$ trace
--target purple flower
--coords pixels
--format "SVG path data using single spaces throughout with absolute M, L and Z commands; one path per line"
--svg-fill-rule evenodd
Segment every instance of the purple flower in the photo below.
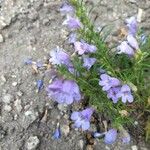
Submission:
M 127 19 L 126 20 L 127 26 L 129 30 L 129 34 L 132 34 L 134 37 L 136 35 L 137 29 L 137 21 L 135 17 L 131 17 Z
M 132 96 L 130 87 L 127 85 L 123 85 L 121 88 L 120 92 L 118 92 L 117 96 L 118 98 L 122 98 L 122 102 L 125 103 L 128 101 L 129 103 L 133 102 L 133 96 Z
M 116 141 L 117 137 L 117 130 L 115 129 L 111 129 L 107 132 L 106 133 L 104 138 L 104 142 L 107 144 L 112 144 Z
M 139 48 L 139 46 L 137 40 L 133 37 L 134 36 L 130 34 L 127 36 L 127 40 L 130 46 L 136 50 L 140 49 Z
M 78 41 L 74 43 L 75 50 L 79 55 L 83 55 L 85 53 L 93 53 L 97 50 L 96 46 L 92 45 L 89 44 L 84 41 L 78 42 L 80 41 Z
M 121 91 L 119 90 L 122 88 L 118 87 L 112 87 L 114 88 L 110 88 L 108 92 L 107 90 L 107 97 L 113 100 L 113 103 L 117 103 L 118 101 L 117 93 Z
M 133 56 L 135 52 L 134 51 L 127 43 L 128 42 L 124 41 L 117 47 L 117 50 L 119 50 L 118 54 L 124 53 L 130 56 Z
M 66 25 L 69 29 L 74 30 L 81 28 L 82 28 L 82 24 L 81 23 L 78 19 L 68 16 L 67 18 L 63 23 L 63 25 Z
M 67 3 L 65 3 L 61 6 L 60 11 L 62 15 L 73 14 L 74 12 L 74 8 L 70 5 Z
M 111 77 L 110 76 L 106 74 L 101 74 L 103 75 L 100 75 L 101 80 L 99 81 L 99 85 L 103 87 L 102 90 L 104 91 L 108 91 L 110 88 L 118 86 L 121 84 L 119 80 L 117 78 Z
M 71 121 L 72 119 L 75 123 L 74 122 L 74 127 L 78 128 L 82 128 L 83 131 L 88 130 L 90 127 L 90 120 L 94 110 L 91 108 L 86 108 L 85 110 L 77 112 L 76 111 L 72 113 L 71 117 Z
M 68 42 L 70 44 L 74 44 L 76 41 L 77 37 L 76 33 L 72 33 L 69 35 Z
M 57 48 L 50 51 L 50 57 L 52 57 L 48 60 L 54 65 L 63 65 L 61 64 L 69 66 L 71 63 L 70 58 L 68 54 L 64 52 L 64 50 L 58 47 Z
M 88 70 L 93 66 L 96 61 L 96 59 L 94 58 L 88 58 L 84 57 L 83 60 L 84 64 L 83 65 L 86 69 L 87 67 L 87 71 Z
M 81 97 L 80 91 L 78 86 L 75 81 L 71 80 L 67 80 L 57 79 L 55 80 L 49 85 L 47 89 L 48 95 L 51 98 L 55 101 L 59 103 L 68 104 L 68 105 L 73 103 L 73 101 L 78 101 L 76 102 L 80 101 Z

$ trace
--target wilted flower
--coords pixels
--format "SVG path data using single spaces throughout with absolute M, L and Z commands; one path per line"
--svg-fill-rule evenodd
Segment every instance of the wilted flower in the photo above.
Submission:
M 94 64 L 96 61 L 96 60 L 97 59 L 93 58 L 84 57 L 83 60 L 84 64 L 82 65 L 89 70 Z
M 66 25 L 69 29 L 74 30 L 81 28 L 82 26 L 81 22 L 77 19 L 69 16 L 67 18 L 63 23 L 63 25 Z
M 61 137 L 61 133 L 60 128 L 58 123 L 57 126 L 57 127 L 52 137 L 52 138 L 56 140 L 60 138 Z
M 75 123 L 74 122 L 74 127 L 78 128 L 82 128 L 83 131 L 88 130 L 90 127 L 90 120 L 94 110 L 91 108 L 86 108 L 85 110 L 77 112 L 73 112 L 71 116 L 71 121 L 72 119 Z
M 127 19 L 126 20 L 127 26 L 129 30 L 129 34 L 132 34 L 134 37 L 136 35 L 137 29 L 137 21 L 135 17 L 131 17 Z
M 68 66 L 71 64 L 70 58 L 68 54 L 65 52 L 64 51 L 64 50 L 58 47 L 50 51 L 50 57 L 52 57 L 48 60 L 54 65 L 63 65 L 61 64 Z
M 39 68 L 43 67 L 43 63 L 39 61 L 37 63 L 36 61 L 36 66 Z
M 139 46 L 137 40 L 133 37 L 134 36 L 130 34 L 127 36 L 127 40 L 130 46 L 136 50 L 140 49 L 139 48 Z
M 78 101 L 76 102 L 80 101 L 81 97 L 79 88 L 75 81 L 71 80 L 67 80 L 57 79 L 55 80 L 50 84 L 49 85 L 47 88 L 48 96 L 58 103 L 69 104 L 73 103 L 73 101 Z
M 32 58 L 29 58 L 25 60 L 24 63 L 26 65 L 31 65 L 33 63 Z
M 121 88 L 120 92 L 117 93 L 117 97 L 120 98 L 122 98 L 122 102 L 125 103 L 128 101 L 129 103 L 133 102 L 133 96 L 132 96 L 130 87 L 127 85 L 123 85 Z
M 120 87 L 112 87 L 114 88 L 110 88 L 108 92 L 107 90 L 107 97 L 113 100 L 113 103 L 117 103 L 118 101 L 117 93 L 120 91 Z
M 89 44 L 82 40 L 81 42 L 78 41 L 74 43 L 75 50 L 79 55 L 83 55 L 85 53 L 94 53 L 96 50 L 97 49 L 96 46 L 92 45 Z
M 131 139 L 131 138 L 127 130 L 122 127 L 124 126 L 120 126 L 119 131 L 120 131 L 121 139 L 124 144 L 129 144 Z
M 126 41 L 123 41 L 117 48 L 118 52 L 117 53 L 119 54 L 124 53 L 130 56 L 133 56 L 135 53 L 133 49 L 133 48 L 130 47 Z
M 93 134 L 94 138 L 98 138 L 103 136 L 104 134 L 105 136 L 105 132 L 102 133 L 96 132 Z
M 116 141 L 117 137 L 117 130 L 115 129 L 111 129 L 107 132 L 106 133 L 104 138 L 104 142 L 107 144 L 112 144 Z
M 74 44 L 76 42 L 77 38 L 77 37 L 76 33 L 72 33 L 69 35 L 68 42 L 70 44 Z
M 37 83 L 38 93 L 43 87 L 43 80 L 38 80 Z
M 144 34 L 143 33 L 140 37 L 140 40 L 142 45 L 146 43 L 147 39 L 147 36 Z
M 71 4 L 65 3 L 61 6 L 60 11 L 62 15 L 66 15 L 73 14 L 74 13 L 74 9 L 73 6 L 69 5 Z
M 104 91 L 108 91 L 110 88 L 118 86 L 121 84 L 119 80 L 117 78 L 111 77 L 110 76 L 106 74 L 101 74 L 103 75 L 100 75 L 101 80 L 99 81 L 99 85 L 103 87 L 102 90 Z
M 122 138 L 122 142 L 125 144 L 129 144 L 131 139 L 130 135 L 127 136 Z

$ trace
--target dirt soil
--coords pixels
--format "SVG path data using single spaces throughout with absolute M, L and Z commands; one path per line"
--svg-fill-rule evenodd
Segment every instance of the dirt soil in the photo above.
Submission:
M 45 89 L 51 77 L 49 72 L 39 71 L 38 75 L 34 75 L 31 66 L 24 65 L 24 60 L 31 58 L 36 61 L 40 61 L 44 63 L 47 60 L 50 50 L 56 47 L 56 46 L 65 47 L 64 42 L 66 40 L 68 32 L 66 30 L 62 25 L 64 18 L 59 14 L 59 9 L 64 0 L 0 0 L 0 78 L 0 150 L 65 150 L 113 150 L 149 150 L 148 146 L 142 141 L 137 143 L 136 139 L 132 139 L 131 144 L 127 145 L 123 145 L 119 139 L 113 146 L 105 145 L 102 140 L 95 139 L 92 146 L 88 144 L 84 133 L 75 130 L 71 128 L 69 118 L 72 110 L 77 110 L 80 106 L 67 107 L 62 105 L 57 105 L 47 97 Z M 95 27 L 100 28 L 109 23 L 113 28 L 115 30 L 123 26 L 124 19 L 130 16 L 139 14 L 138 13 L 140 7 L 143 11 L 142 18 L 140 24 L 146 33 L 150 33 L 150 0 L 102 0 L 89 0 L 86 4 L 90 7 L 96 5 L 91 16 L 93 20 L 96 16 Z M 58 140 L 53 140 L 52 135 L 59 121 L 62 133 L 62 137 Z M 44 88 L 39 93 L 37 92 L 36 81 L 43 78 L 44 82 Z M 96 126 L 92 124 L 90 131 L 96 131 Z M 116 41 L 116 37 L 109 37 L 110 40 Z M 47 118 L 42 117 L 47 113 Z

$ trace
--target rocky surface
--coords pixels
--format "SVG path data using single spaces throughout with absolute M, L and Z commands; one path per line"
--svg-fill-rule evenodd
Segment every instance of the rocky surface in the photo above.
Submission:
M 135 139 L 133 140 L 130 145 L 122 145 L 119 140 L 115 145 L 110 146 L 104 144 L 102 140 L 95 139 L 92 146 L 88 144 L 84 133 L 72 129 L 69 119 L 72 108 L 61 105 L 57 105 L 50 100 L 46 95 L 45 88 L 51 78 L 48 72 L 46 76 L 42 70 L 36 76 L 30 66 L 24 65 L 24 60 L 31 58 L 36 61 L 46 61 L 49 51 L 57 46 L 64 47 L 64 42 L 66 38 L 66 32 L 62 25 L 63 18 L 58 11 L 63 0 L 29 0 L 25 1 L 19 0 L 0 0 L 0 77 L 0 150 L 29 150 L 33 149 L 46 150 L 85 150 L 83 149 L 92 150 L 92 149 L 97 150 L 101 149 L 106 150 L 130 150 L 141 149 L 146 150 L 149 148 L 142 142 L 137 144 Z M 89 7 L 95 6 L 91 16 L 92 19 L 96 18 L 95 25 L 98 29 L 107 24 L 109 24 L 113 27 L 118 28 L 122 25 L 123 27 L 123 22 L 126 17 L 138 14 L 139 8 L 143 10 L 140 24 L 146 32 L 150 32 L 150 1 L 148 0 L 101 0 L 102 1 L 97 0 L 93 1 L 91 0 L 86 3 Z M 54 140 L 52 136 L 58 122 L 59 122 L 62 133 L 62 137 L 58 140 Z M 36 81 L 40 79 L 44 79 L 44 87 L 38 94 L 37 92 Z M 81 106 L 73 106 L 74 109 Z M 94 126 L 90 131 L 95 130 Z

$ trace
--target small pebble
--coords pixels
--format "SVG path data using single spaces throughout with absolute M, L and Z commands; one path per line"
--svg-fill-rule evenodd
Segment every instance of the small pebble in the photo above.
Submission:
M 7 81 L 4 75 L 1 75 L 1 81 L 3 81 L 5 83 Z
M 18 83 L 17 82 L 13 82 L 12 85 L 13 86 L 15 87 L 15 85 L 16 87 Z
M 57 106 L 60 111 L 65 112 L 67 111 L 67 107 L 66 106 L 68 105 L 62 104 L 58 104 Z
M 17 111 L 20 112 L 21 112 L 22 108 L 21 104 L 21 100 L 20 99 L 16 99 L 14 103 L 14 105 Z
M 13 100 L 13 96 L 9 94 L 6 94 L 3 98 L 3 102 L 8 104 Z
M 83 150 L 84 145 L 84 141 L 83 140 L 79 140 L 78 144 L 81 150 L 82 148 Z
M 87 145 L 86 150 L 93 150 L 93 149 L 92 145 Z
M 20 98 L 23 94 L 23 92 L 22 91 L 18 91 L 17 94 Z
M 70 131 L 70 129 L 68 125 L 62 125 L 61 128 L 62 134 L 63 132 L 66 137 L 69 133 Z
M 132 148 L 130 149 L 134 150 L 138 150 L 138 147 L 135 145 L 134 145 L 130 147 Z
M 29 150 L 31 150 L 36 149 L 36 148 L 38 145 L 40 141 L 39 140 L 37 136 L 30 136 L 28 140 L 27 139 L 26 148 Z
M 4 108 L 5 111 L 10 112 L 12 109 L 10 105 L 5 105 Z
M 137 1 L 135 0 L 130 0 L 130 3 L 137 3 Z

